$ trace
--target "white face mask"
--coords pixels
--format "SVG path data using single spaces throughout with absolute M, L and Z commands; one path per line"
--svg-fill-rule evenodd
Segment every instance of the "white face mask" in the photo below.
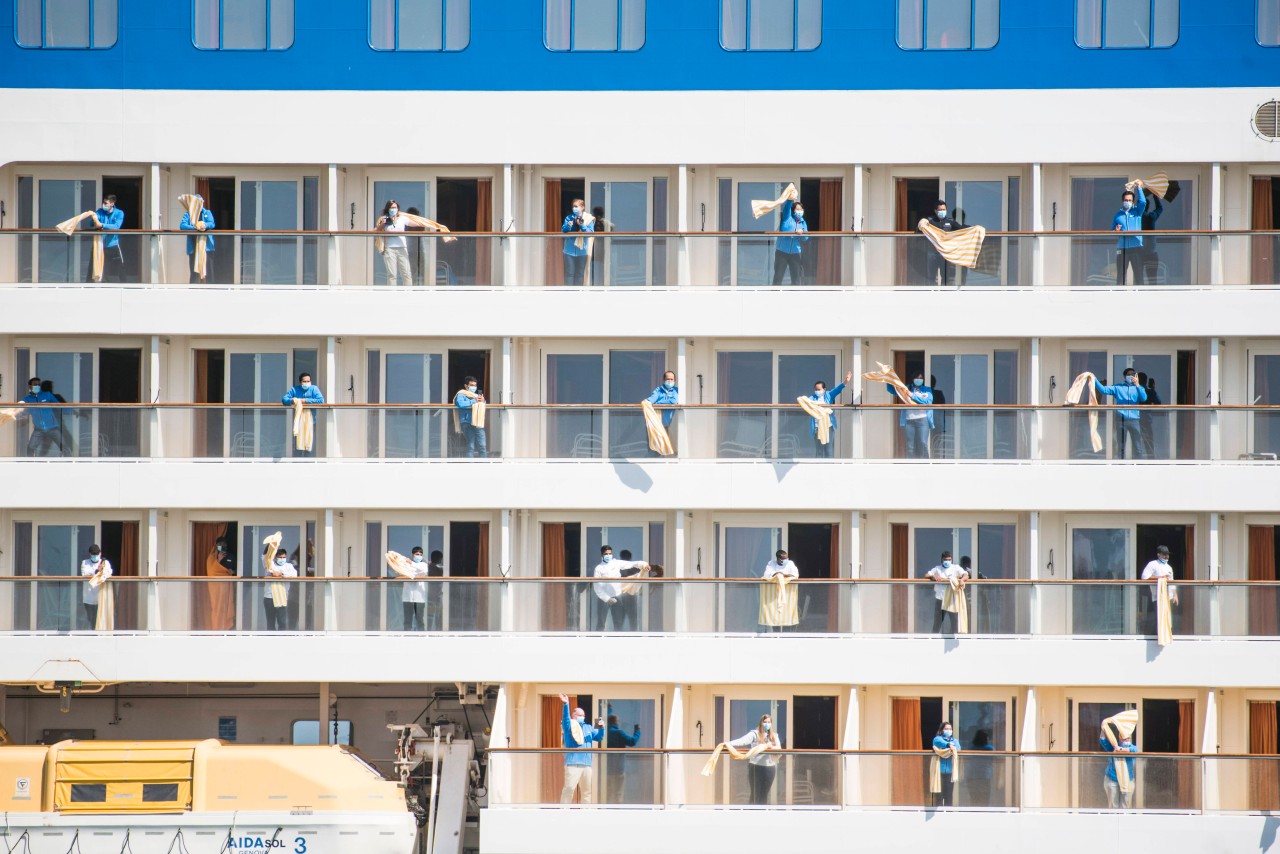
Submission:
M 952 729 L 948 728 L 943 730 L 943 735 L 947 738 L 951 738 L 953 733 Z
M 312 384 L 310 381 L 303 381 L 300 386 L 305 390 L 309 389 Z
M 942 219 L 947 216 L 947 209 L 940 209 L 936 211 L 937 218 Z
M 913 380 L 913 385 L 916 387 L 923 387 L 923 378 L 917 378 Z
M 1133 203 L 1129 201 L 1123 201 L 1122 204 L 1122 208 L 1126 211 L 1130 210 L 1133 206 Z
M 764 731 L 768 732 L 771 731 L 771 722 L 767 721 L 762 724 Z
M 803 209 L 797 209 L 794 211 L 796 218 L 804 218 L 804 213 Z
M 40 386 L 36 385 L 30 386 L 30 393 L 35 394 L 39 394 L 40 390 Z
M 579 723 L 585 722 L 585 715 L 573 715 L 573 719 Z
M 278 566 L 284 566 L 287 562 L 285 558 L 277 558 L 274 563 Z
M 610 554 L 606 554 L 602 556 L 602 563 L 608 563 L 612 561 L 613 556 Z
M 420 563 L 424 561 L 423 555 L 419 554 L 412 555 L 412 561 L 416 563 Z
M 468 385 L 467 390 L 472 393 L 475 393 L 477 389 L 477 385 Z
M 89 557 L 89 561 L 96 564 L 96 563 L 100 562 L 100 555 L 92 555 Z

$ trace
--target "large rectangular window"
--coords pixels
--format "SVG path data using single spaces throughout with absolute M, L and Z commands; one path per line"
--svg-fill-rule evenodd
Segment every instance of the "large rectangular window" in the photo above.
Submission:
M 1255 38 L 1260 45 L 1272 47 L 1280 46 L 1280 0 L 1257 0 L 1256 7 L 1256 25 Z
M 118 33 L 118 0 L 17 0 L 15 7 L 15 40 L 20 47 L 31 48 L 107 49 L 116 45 Z
M 395 51 L 461 51 L 469 45 L 470 36 L 471 0 L 369 0 L 369 44 L 374 50 Z
M 644 46 L 646 35 L 645 0 L 545 0 L 544 42 L 547 49 L 553 51 L 635 51 Z
M 1178 40 L 1179 22 L 1179 0 L 1076 0 L 1076 44 L 1083 48 L 1162 48 L 1171 46 Z
M 200 50 L 284 50 L 292 46 L 294 39 L 294 0 L 193 0 L 193 43 Z
M 999 0 L 898 0 L 898 46 L 905 50 L 988 49 L 994 47 L 999 37 Z
M 822 0 L 721 0 L 720 42 L 723 49 L 733 51 L 806 51 L 815 49 L 820 45 L 822 36 Z

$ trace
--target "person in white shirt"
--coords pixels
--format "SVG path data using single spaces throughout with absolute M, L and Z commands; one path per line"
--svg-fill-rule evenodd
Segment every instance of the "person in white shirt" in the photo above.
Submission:
M 86 578 L 82 595 L 82 609 L 87 623 L 87 627 L 91 629 L 95 627 L 102 589 L 101 585 L 95 586 L 90 583 L 95 577 L 101 577 L 104 581 L 112 576 L 113 572 L 110 562 L 101 556 L 101 548 L 96 544 L 92 544 L 88 550 L 88 558 L 82 562 L 80 569 L 81 576 Z
M 778 549 L 775 554 L 775 558 L 767 563 L 762 576 L 765 580 L 770 579 L 778 575 L 785 575 L 791 578 L 799 578 L 798 568 L 795 563 L 789 560 L 788 553 L 785 549 Z
M 959 578 L 962 584 L 971 577 L 968 571 L 952 562 L 952 553 L 944 550 L 941 554 L 941 562 L 926 573 L 925 577 L 935 581 L 934 589 L 936 601 L 936 612 L 932 629 L 933 633 L 942 633 L 944 620 L 950 620 L 950 633 L 954 634 L 957 630 L 957 616 L 955 612 L 947 611 L 943 609 L 943 600 L 952 578 Z
M 275 583 L 264 584 L 264 605 L 266 617 L 266 630 L 271 631 L 283 631 L 288 629 L 288 584 L 280 582 L 284 592 L 280 605 L 276 605 L 274 594 Z M 289 561 L 285 551 L 281 550 L 276 553 L 271 565 L 267 569 L 268 578 L 273 581 L 298 577 L 298 569 Z
M 398 202 L 394 200 L 388 200 L 376 227 L 379 232 L 383 232 L 383 259 L 389 286 L 411 285 L 413 281 L 406 239 L 403 235 L 410 221 L 401 214 Z
M 593 587 L 597 600 L 595 631 L 605 631 L 607 618 L 612 615 L 613 631 L 623 631 L 623 619 L 626 608 L 622 600 L 622 585 L 620 580 L 595 581 Z M 594 577 L 600 579 L 619 579 L 639 574 L 647 565 L 642 561 L 614 560 L 612 547 L 604 544 L 600 550 L 601 560 L 592 573 Z
M 778 756 L 772 752 L 781 749 L 780 739 L 777 732 L 773 730 L 771 716 L 767 714 L 762 716 L 756 728 L 728 743 L 738 750 L 754 748 L 758 744 L 769 744 L 769 749 L 759 753 L 748 761 L 748 777 L 751 804 L 763 805 L 768 803 L 776 775 Z
M 409 580 L 402 583 L 403 630 L 408 631 L 425 631 L 424 614 L 427 597 L 427 581 Z M 430 568 L 424 558 L 424 552 L 421 546 L 415 546 L 411 553 L 413 579 L 424 579 L 430 576 Z
M 1150 561 L 1145 567 L 1141 575 L 1141 579 L 1155 582 L 1160 578 L 1166 578 L 1171 583 L 1174 579 L 1174 574 L 1169 562 L 1170 551 L 1167 546 L 1159 545 L 1156 550 L 1156 558 Z M 1150 605 L 1144 609 L 1142 616 L 1143 634 L 1156 635 L 1156 629 L 1158 584 L 1152 583 L 1150 590 Z M 1177 591 L 1170 585 L 1170 602 L 1173 606 L 1178 604 Z

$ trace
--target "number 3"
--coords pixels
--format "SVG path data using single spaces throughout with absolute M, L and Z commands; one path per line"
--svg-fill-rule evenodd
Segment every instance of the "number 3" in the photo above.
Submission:
M 303 837 L 299 836 L 295 838 L 295 845 L 294 854 L 306 854 L 307 850 L 307 840 Z

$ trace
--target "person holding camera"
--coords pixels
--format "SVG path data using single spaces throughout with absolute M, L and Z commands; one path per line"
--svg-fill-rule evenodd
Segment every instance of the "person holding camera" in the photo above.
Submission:
M 562 226 L 562 233 L 571 234 L 565 239 L 563 248 L 565 284 L 579 286 L 583 285 L 592 237 L 595 230 L 595 219 L 586 211 L 584 199 L 574 199 L 571 214 L 567 215 Z
M 413 280 L 409 260 L 407 243 L 404 233 L 410 221 L 401 214 L 398 203 L 393 199 L 387 201 L 375 229 L 381 232 L 387 232 L 387 236 L 382 237 L 382 254 L 387 276 L 388 284 L 392 286 L 411 285 Z
M 1150 459 L 1149 448 L 1145 445 L 1141 430 L 1141 414 L 1137 408 L 1116 410 L 1114 459 L 1124 459 L 1126 439 L 1131 443 L 1132 451 L 1131 458 Z M 1099 396 L 1113 396 L 1115 404 L 1141 405 L 1146 403 L 1148 399 L 1146 389 L 1139 384 L 1136 370 L 1131 367 L 1123 370 L 1124 384 L 1103 386 L 1095 377 L 1094 383 L 1096 392 Z

